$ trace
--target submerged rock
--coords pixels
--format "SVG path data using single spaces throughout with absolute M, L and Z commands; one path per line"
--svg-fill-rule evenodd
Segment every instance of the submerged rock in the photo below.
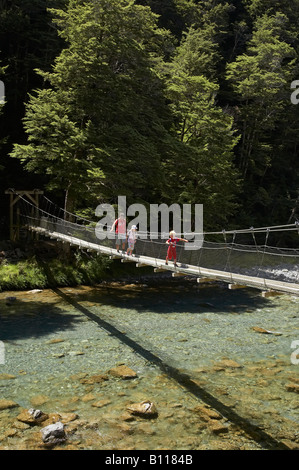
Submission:
M 219 371 L 227 369 L 238 369 L 244 367 L 235 361 L 230 359 L 224 359 L 218 362 L 217 362 L 213 368 L 214 370 Z
M 108 371 L 109 373 L 110 374 L 116 377 L 119 377 L 123 379 L 132 379 L 137 377 L 137 373 L 128 367 L 124 365 L 121 365 L 114 368 L 113 368 Z
M 11 408 L 18 407 L 19 405 L 13 401 L 11 400 L 4 399 L 0 399 L 0 410 L 10 409 Z
M 215 421 L 209 423 L 209 430 L 215 434 L 219 434 L 228 433 L 229 429 L 229 426 L 226 425 L 221 423 L 221 422 L 213 420 Z
M 15 379 L 16 377 L 15 375 L 7 374 L 3 373 L 5 374 L 0 374 L 0 380 L 4 380 Z
M 158 413 L 157 409 L 154 403 L 149 401 L 142 401 L 144 402 L 133 404 L 127 406 L 127 410 L 131 413 L 135 415 L 146 417 L 155 417 L 159 414 Z
M 66 341 L 65 340 L 61 338 L 56 338 L 52 339 L 46 342 L 48 343 L 45 344 L 54 344 L 62 342 Z
M 31 408 L 32 409 L 27 409 L 23 410 L 17 417 L 17 420 L 21 421 L 21 422 L 32 425 L 38 424 L 48 419 L 48 415 L 37 409 Z
M 97 374 L 95 375 L 94 375 L 80 379 L 80 383 L 85 384 L 93 385 L 99 383 L 101 383 L 108 380 L 108 376 L 105 374 Z
M 290 392 L 292 392 L 299 393 L 299 384 L 294 383 L 290 383 L 286 385 L 286 390 Z
M 257 326 L 253 327 L 252 326 L 252 330 L 259 333 L 266 334 L 270 334 L 278 336 L 282 335 L 282 333 L 281 332 L 268 330 L 260 327 L 255 327 Z
M 31 401 L 31 405 L 34 407 L 35 406 L 40 406 L 45 404 L 49 399 L 47 396 L 43 395 L 39 395 L 32 397 L 30 401 Z
M 111 401 L 108 399 L 104 399 L 93 403 L 92 406 L 97 408 L 101 408 L 109 404 L 111 404 Z
M 215 420 L 221 420 L 222 418 L 222 416 L 216 411 L 204 405 L 197 405 L 194 409 L 194 410 L 204 421 Z

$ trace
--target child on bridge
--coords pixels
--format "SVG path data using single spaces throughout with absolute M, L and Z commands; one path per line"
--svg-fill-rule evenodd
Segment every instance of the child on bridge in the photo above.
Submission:
M 177 238 L 175 235 L 177 234 L 173 231 L 171 231 L 169 235 L 170 235 L 170 237 L 166 242 L 166 244 L 170 245 L 168 247 L 166 259 L 165 264 L 168 264 L 168 260 L 173 258 L 174 264 L 174 266 L 177 266 L 176 259 L 176 245 L 178 241 L 181 241 L 188 242 L 188 240 L 181 238 Z
M 134 224 L 128 232 L 127 241 L 128 239 L 128 246 L 126 254 L 128 255 L 132 255 L 132 254 L 135 244 L 137 237 L 137 228 Z

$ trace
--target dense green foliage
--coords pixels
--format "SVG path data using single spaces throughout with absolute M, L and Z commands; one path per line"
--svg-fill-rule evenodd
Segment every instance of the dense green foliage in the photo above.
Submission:
M 74 252 L 66 259 L 54 256 L 50 259 L 43 260 L 41 257 L 32 256 L 25 260 L 19 260 L 18 262 L 6 264 L 0 264 L 0 291 L 13 290 L 19 290 L 39 288 L 49 288 L 57 285 L 61 286 L 78 285 L 83 284 L 88 285 L 97 283 L 101 279 L 105 279 L 114 274 L 113 268 L 109 271 L 110 265 L 109 260 L 105 257 L 90 256 L 88 258 L 80 253 Z
M 299 78 L 298 62 L 299 42 L 299 0 L 122 0 L 0 0 L 0 63 L 7 92 L 7 101 L 0 116 L 0 188 L 40 187 L 73 211 L 94 210 L 99 202 L 116 203 L 119 195 L 126 195 L 128 203 L 202 203 L 204 207 L 204 229 L 234 226 L 271 225 L 294 221 L 299 211 L 299 170 L 297 121 L 298 107 L 291 103 L 291 82 Z M 1 193 L 3 214 L 6 201 Z

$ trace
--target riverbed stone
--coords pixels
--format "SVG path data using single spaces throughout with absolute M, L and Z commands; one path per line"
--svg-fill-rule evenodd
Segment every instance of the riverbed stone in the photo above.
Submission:
M 64 423 L 58 422 L 53 424 L 52 424 L 45 427 L 41 429 L 42 439 L 44 444 L 51 446 L 63 443 L 66 441 L 66 435 L 64 427 Z
M 146 422 L 142 422 L 138 423 L 138 431 L 146 435 L 155 435 L 156 433 L 155 429 L 153 427 L 150 423 Z
M 155 404 L 149 400 L 145 400 L 144 402 L 131 404 L 127 406 L 127 411 L 128 411 L 134 415 L 140 416 L 143 417 L 157 417 L 158 415 L 158 411 Z
M 287 446 L 289 450 L 299 450 L 299 443 L 295 442 L 291 440 L 285 439 L 284 440 L 283 438 L 282 443 Z
M 60 412 L 61 421 L 63 424 L 67 424 L 74 421 L 78 419 L 78 414 L 73 412 Z
M 120 420 L 127 421 L 134 421 L 135 417 L 130 413 L 129 412 L 125 412 L 121 415 L 120 416 Z
M 108 375 L 104 374 L 98 374 L 87 377 L 81 378 L 80 381 L 81 384 L 87 384 L 91 385 L 104 382 L 104 381 L 109 380 L 109 379 Z
M 70 379 L 73 380 L 80 380 L 88 376 L 89 375 L 85 372 L 81 372 L 70 376 Z
M 291 376 L 287 378 L 289 379 L 287 380 L 291 380 L 289 381 L 296 384 L 299 384 L 299 377 Z
M 80 399 L 84 402 L 88 402 L 96 399 L 96 396 L 94 394 L 90 393 L 85 395 Z
M 102 399 L 104 400 L 99 400 L 93 403 L 92 402 L 92 406 L 97 408 L 101 408 L 111 403 L 111 400 L 107 399 Z
M 50 398 L 44 395 L 36 395 L 30 399 L 30 401 L 33 407 L 41 406 L 42 405 L 46 403 L 49 399 Z
M 215 434 L 219 434 L 228 433 L 229 427 L 226 425 L 218 421 L 217 421 L 214 420 L 209 422 L 208 429 Z
M 43 426 L 45 426 L 56 423 L 56 422 L 61 421 L 61 417 L 60 413 L 54 412 L 50 413 L 49 412 L 47 419 L 43 421 Z
M 119 365 L 109 370 L 108 373 L 112 375 L 113 376 L 118 377 L 124 379 L 133 379 L 137 377 L 137 373 L 125 365 Z
M 216 363 L 214 369 L 217 368 L 225 370 L 226 369 L 238 369 L 244 367 L 235 361 L 230 359 L 224 359 Z
M 299 393 L 299 384 L 294 383 L 290 383 L 286 385 L 286 390 L 290 392 L 292 392 Z
M 19 405 L 13 401 L 11 400 L 4 399 L 0 399 L 0 410 L 3 410 L 18 407 Z
M 40 410 L 36 410 L 32 408 L 30 409 L 23 409 L 19 415 L 17 416 L 17 420 L 18 420 L 27 424 L 34 425 L 39 424 L 44 421 L 48 419 L 49 415 L 45 413 L 44 413 Z
M 44 427 L 58 422 L 62 422 L 63 424 L 67 424 L 78 419 L 78 415 L 76 413 L 72 412 L 53 412 L 48 414 L 48 418 L 42 422 Z
M 266 334 L 272 334 L 276 336 L 280 336 L 283 334 L 280 332 L 274 331 L 265 329 L 260 327 L 254 326 L 256 327 L 252 327 L 252 330 L 259 333 Z
M 204 420 L 205 421 L 214 420 L 218 420 L 222 419 L 222 417 L 219 413 L 212 409 L 204 405 L 198 405 L 194 408 L 194 412 L 200 416 L 200 418 Z
M 14 428 L 10 428 L 6 430 L 0 435 L 0 441 L 2 441 L 8 438 L 8 437 L 12 437 L 16 435 L 18 431 L 16 431 L 18 430 Z
M 16 376 L 11 374 L 7 374 L 3 373 L 4 374 L 0 374 L 0 380 L 6 380 L 15 379 L 16 377 Z
M 52 339 L 46 342 L 48 343 L 45 344 L 54 344 L 58 343 L 66 341 L 65 340 L 61 338 L 55 338 L 57 339 Z
M 25 430 L 30 428 L 30 425 L 20 421 L 16 420 L 12 423 L 12 425 L 13 427 L 19 430 Z

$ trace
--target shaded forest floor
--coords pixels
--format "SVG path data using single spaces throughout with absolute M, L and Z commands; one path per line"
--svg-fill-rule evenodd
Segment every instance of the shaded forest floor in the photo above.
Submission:
M 31 289 L 41 289 L 55 287 L 86 285 L 95 285 L 105 280 L 128 278 L 138 279 L 145 275 L 153 274 L 152 268 L 142 268 L 142 270 L 135 267 L 135 264 L 123 264 L 118 261 L 111 260 L 106 256 L 87 253 L 77 249 L 73 249 L 62 244 L 43 240 L 19 243 L 13 243 L 9 241 L 0 241 L 0 291 L 7 291 Z

